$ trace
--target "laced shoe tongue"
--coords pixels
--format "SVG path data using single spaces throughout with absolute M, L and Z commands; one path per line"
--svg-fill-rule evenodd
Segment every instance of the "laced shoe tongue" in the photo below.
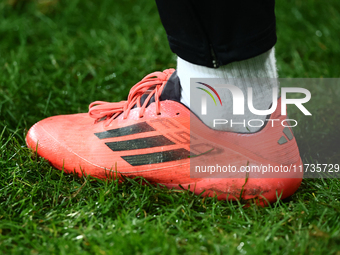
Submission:
M 93 118 L 97 121 L 109 118 L 110 120 L 107 125 L 108 125 L 118 116 L 124 112 L 124 118 L 126 118 L 132 108 L 136 108 L 138 104 L 141 108 L 139 114 L 142 117 L 146 108 L 150 103 L 155 102 L 155 96 L 157 96 L 156 109 L 156 113 L 160 114 L 159 102 L 163 100 L 171 100 L 180 102 L 181 90 L 179 79 L 174 69 L 168 69 L 161 72 L 155 72 L 146 76 L 138 83 L 131 88 L 127 101 L 124 101 L 113 103 L 101 101 L 95 101 L 89 105 L 89 116 Z M 143 104 L 147 101 L 147 105 Z M 140 102 L 136 101 L 140 99 Z
M 177 71 L 175 71 L 170 77 L 165 85 L 159 98 L 160 101 L 170 100 L 178 102 L 180 102 L 181 94 L 181 88 L 179 78 L 177 75 Z M 140 105 L 141 103 L 142 106 L 148 96 L 148 92 L 141 96 Z M 153 95 L 147 105 L 148 106 L 152 103 L 156 101 Z M 136 106 L 135 104 L 134 109 Z

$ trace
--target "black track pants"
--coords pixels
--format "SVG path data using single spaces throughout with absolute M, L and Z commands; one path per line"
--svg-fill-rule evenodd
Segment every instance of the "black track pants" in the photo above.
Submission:
M 165 0 L 156 0 L 161 20 L 166 31 L 171 50 L 180 57 L 185 60 L 192 63 L 209 67 L 216 67 L 236 61 L 243 60 L 254 57 L 267 51 L 275 45 L 277 39 L 276 35 L 274 5 L 275 7 L 275 0 L 176 0 L 169 1 Z

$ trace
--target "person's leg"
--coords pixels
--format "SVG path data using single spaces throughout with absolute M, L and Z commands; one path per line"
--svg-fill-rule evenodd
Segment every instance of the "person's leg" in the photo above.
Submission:
M 253 1 L 228 1 L 223 0 L 214 2 L 198 1 L 156 1 L 159 9 L 160 16 L 168 36 L 169 43 L 172 51 L 178 55 L 177 70 L 182 85 L 182 103 L 190 107 L 190 78 L 222 78 L 225 84 L 232 80 L 246 78 L 243 82 L 238 82 L 237 86 L 247 95 L 247 87 L 253 87 L 253 104 L 256 109 L 265 110 L 273 103 L 272 89 L 278 85 L 273 78 L 277 78 L 275 52 L 273 47 L 276 42 L 274 4 L 273 0 L 257 2 Z M 245 116 L 233 116 L 231 112 L 232 100 L 230 92 L 222 95 L 225 109 L 223 119 L 232 119 L 236 122 L 255 118 L 265 120 L 266 116 L 253 115 L 246 107 Z M 241 132 L 256 131 L 260 128 L 246 127 L 240 125 L 232 127 L 224 125 L 223 130 Z M 264 78 L 261 85 L 253 84 L 249 78 Z M 213 116 L 209 115 L 202 119 L 206 124 L 211 126 Z M 190 108 L 195 114 L 201 109 Z
M 191 0 L 183 1 L 179 0 L 167 1 L 156 0 L 161 20 L 166 31 L 168 38 L 171 50 L 181 58 L 191 63 L 198 65 L 216 68 L 237 61 L 248 59 L 259 55 L 271 49 L 276 43 L 276 27 L 274 8 L 274 0 L 255 1 L 249 0 L 236 1 L 220 0 L 211 1 L 195 0 Z
M 294 193 L 301 183 L 302 173 L 287 173 L 286 178 L 278 178 L 269 172 L 259 177 L 258 173 L 246 173 L 241 169 L 246 166 L 259 167 L 290 167 L 297 168 L 302 165 L 296 141 L 289 128 L 285 128 L 281 125 L 271 126 L 267 124 L 263 129 L 255 134 L 240 135 L 234 132 L 223 132 L 209 128 L 194 114 L 197 109 L 189 109 L 184 104 L 189 104 L 187 76 L 207 76 L 220 77 L 227 81 L 232 77 L 236 77 L 243 81 L 245 77 L 276 77 L 274 52 L 270 50 L 276 41 L 275 30 L 275 22 L 272 9 L 273 1 L 262 1 L 259 7 L 251 1 L 245 1 L 241 4 L 230 4 L 223 1 L 214 1 L 208 4 L 204 2 L 173 1 L 169 2 L 159 2 L 162 20 L 168 33 L 171 48 L 180 57 L 178 61 L 179 77 L 173 68 L 147 75 L 131 89 L 126 101 L 114 103 L 98 101 L 91 103 L 88 114 L 81 114 L 54 116 L 36 123 L 29 131 L 26 137 L 26 144 L 39 155 L 50 161 L 53 166 L 68 173 L 88 174 L 98 178 L 120 178 L 141 176 L 151 183 L 160 183 L 168 188 L 187 189 L 204 196 L 218 196 L 218 199 L 256 199 L 264 204 L 275 201 L 280 194 L 284 198 Z M 237 172 L 222 172 L 212 175 L 195 176 L 197 167 L 207 163 L 232 166 Z M 268 80 L 257 89 L 258 98 L 269 98 L 266 93 L 272 85 Z M 269 119 L 284 122 L 286 117 L 280 114 L 280 103 Z M 169 16 L 164 21 L 164 15 L 167 11 Z M 239 84 L 240 88 L 249 84 Z

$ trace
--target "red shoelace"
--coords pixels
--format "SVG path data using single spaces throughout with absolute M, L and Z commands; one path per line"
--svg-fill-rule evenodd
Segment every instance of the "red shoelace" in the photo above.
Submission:
M 168 69 L 161 72 L 154 72 L 146 76 L 139 82 L 132 87 L 128 96 L 127 101 L 116 102 L 112 103 L 103 101 L 95 101 L 89 105 L 89 116 L 97 120 L 106 117 L 106 120 L 109 120 L 108 125 L 119 115 L 123 112 L 123 118 L 126 119 L 131 109 L 136 105 L 140 109 L 139 113 L 139 117 L 143 117 L 146 107 L 148 103 L 151 99 L 153 95 L 155 100 L 156 106 L 156 114 L 161 114 L 160 103 L 159 98 L 165 85 L 169 78 L 175 70 L 173 69 Z M 140 104 L 141 96 L 146 93 L 149 94 L 142 105 Z

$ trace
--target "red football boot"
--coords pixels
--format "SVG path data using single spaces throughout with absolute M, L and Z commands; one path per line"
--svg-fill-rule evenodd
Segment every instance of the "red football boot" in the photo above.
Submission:
M 127 102 L 111 103 L 98 101 L 89 105 L 89 113 L 56 116 L 45 119 L 35 124 L 29 131 L 26 138 L 27 145 L 55 167 L 68 173 L 76 172 L 80 175 L 86 174 L 99 178 L 115 177 L 114 178 L 142 176 L 151 183 L 159 183 L 171 188 L 180 189 L 179 185 L 196 193 L 211 196 L 217 195 L 219 199 L 249 199 L 256 198 L 273 202 L 280 196 L 284 198 L 293 194 L 300 185 L 303 173 L 301 169 L 302 165 L 296 141 L 290 128 L 279 125 L 273 127 L 270 121 L 259 131 L 255 133 L 243 134 L 213 130 L 202 123 L 187 107 L 180 103 L 181 87 L 175 70 L 169 69 L 162 72 L 155 72 L 146 76 L 130 90 Z M 280 102 L 270 119 L 285 120 L 285 116 L 280 115 Z M 204 171 L 202 165 L 213 164 L 215 168 L 213 173 Z M 244 171 L 254 169 L 259 171 Z

